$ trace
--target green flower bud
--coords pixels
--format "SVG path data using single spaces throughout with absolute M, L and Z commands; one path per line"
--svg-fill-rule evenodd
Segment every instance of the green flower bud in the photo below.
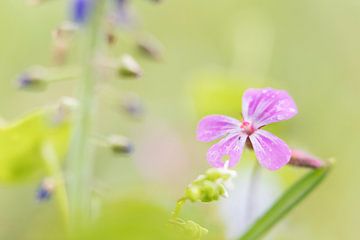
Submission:
M 186 188 L 185 195 L 189 200 L 193 202 L 198 201 L 202 198 L 201 187 L 196 185 L 190 185 Z
M 120 65 L 118 71 L 120 76 L 127 77 L 133 77 L 137 78 L 141 77 L 143 73 L 141 68 L 140 66 L 133 57 L 127 54 L 123 56 L 120 61 Z
M 108 138 L 108 143 L 110 147 L 114 153 L 131 153 L 133 149 L 133 146 L 129 139 L 123 136 L 117 135 L 113 135 Z
M 137 42 L 137 46 L 139 50 L 143 55 L 158 61 L 162 59 L 162 48 L 158 42 L 156 40 L 152 39 L 148 39 L 144 40 Z
M 20 74 L 16 80 L 16 81 L 18 88 L 22 89 L 31 90 L 35 90 L 40 91 L 46 89 L 47 85 L 47 78 L 48 74 L 47 70 L 43 67 L 34 67 Z
M 236 176 L 236 172 L 232 170 L 223 168 L 211 168 L 206 171 L 205 175 L 207 179 L 214 181 L 218 179 L 222 179 L 222 180 L 226 181 Z
M 217 169 L 213 168 L 206 171 L 205 175 L 201 175 L 196 179 L 186 188 L 185 193 L 186 198 L 193 202 L 210 202 L 219 200 L 220 197 L 227 197 L 227 192 L 225 186 L 226 183 L 236 176 L 236 172 L 232 170 L 226 169 Z
M 55 107 L 54 120 L 55 123 L 61 123 L 65 121 L 69 121 L 73 115 L 73 114 L 78 107 L 79 103 L 77 99 L 71 97 L 65 96 L 61 98 L 58 103 Z

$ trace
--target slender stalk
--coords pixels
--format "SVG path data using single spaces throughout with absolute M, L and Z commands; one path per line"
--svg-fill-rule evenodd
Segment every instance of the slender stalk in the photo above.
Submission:
M 171 218 L 174 219 L 178 218 L 178 217 L 180 214 L 181 210 L 187 199 L 185 197 L 180 199 L 179 199 L 176 204 L 176 206 L 173 212 L 172 211 L 172 215 Z
M 59 164 L 59 160 L 56 152 L 52 143 L 50 142 L 45 142 L 43 146 L 42 152 L 43 156 L 46 161 L 47 169 L 51 177 L 54 179 L 55 183 L 55 196 L 57 201 L 59 205 L 60 210 L 64 220 L 65 225 L 68 225 L 69 215 L 68 197 L 64 182 L 64 179 L 61 168 Z
M 254 212 L 254 202 L 256 198 L 258 181 L 260 174 L 260 169 L 259 165 L 255 160 L 255 164 L 251 173 L 250 179 L 248 187 L 248 191 L 247 196 L 245 214 L 245 218 L 246 224 L 250 224 L 252 220 Z
M 81 233 L 90 221 L 91 196 L 91 190 L 89 186 L 92 173 L 92 155 L 91 136 L 93 127 L 93 123 L 95 104 L 94 93 L 97 76 L 97 72 L 93 66 L 100 34 L 101 16 L 102 10 L 105 0 L 93 1 L 93 13 L 84 34 L 84 51 L 83 74 L 79 88 L 79 110 L 75 120 L 68 159 L 69 183 L 68 187 L 69 191 L 70 219 L 70 228 L 72 235 Z

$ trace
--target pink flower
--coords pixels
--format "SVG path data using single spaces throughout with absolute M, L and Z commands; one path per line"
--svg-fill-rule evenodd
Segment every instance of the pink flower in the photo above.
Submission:
M 207 157 L 209 163 L 215 167 L 224 167 L 223 157 L 228 155 L 229 161 L 229 167 L 233 166 L 239 161 L 246 142 L 250 141 L 259 163 L 264 167 L 270 170 L 276 170 L 287 164 L 290 160 L 291 156 L 291 151 L 285 142 L 280 139 L 269 132 L 261 129 L 262 127 L 272 123 L 289 119 L 297 114 L 297 107 L 293 100 L 286 91 L 269 88 L 262 89 L 249 89 L 244 93 L 242 101 L 242 121 L 223 115 L 209 115 L 205 117 L 199 122 L 197 130 L 197 140 L 205 142 L 209 142 L 222 137 L 224 138 L 214 145 L 208 150 Z

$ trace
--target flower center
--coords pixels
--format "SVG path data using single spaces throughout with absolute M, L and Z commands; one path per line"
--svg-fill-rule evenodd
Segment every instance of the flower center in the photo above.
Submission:
M 244 121 L 241 124 L 240 128 L 241 128 L 243 132 L 244 132 L 248 135 L 250 135 L 254 133 L 256 129 L 254 127 L 250 122 Z

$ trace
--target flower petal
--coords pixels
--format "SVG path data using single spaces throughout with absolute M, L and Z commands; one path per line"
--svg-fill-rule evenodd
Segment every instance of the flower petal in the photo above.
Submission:
M 237 120 L 223 115 L 209 115 L 200 120 L 200 121 L 197 128 L 197 139 L 200 141 L 209 142 L 226 135 L 227 134 L 231 132 L 232 132 L 238 128 L 240 128 L 240 121 Z
M 278 90 L 270 88 L 265 88 L 263 89 L 249 89 L 244 93 L 242 101 L 242 112 L 244 120 L 247 121 L 252 122 L 256 128 L 261 127 L 270 123 L 286 120 L 291 118 L 297 114 L 297 108 L 295 103 L 291 96 L 287 92 L 283 90 Z
M 208 161 L 212 166 L 217 167 L 223 167 L 225 163 L 223 159 L 224 155 L 229 157 L 229 167 L 233 167 L 240 159 L 247 137 L 247 135 L 232 134 L 234 135 L 230 135 L 223 139 L 219 142 L 211 147 L 208 151 L 207 156 Z
M 284 142 L 279 138 L 268 132 L 260 129 L 250 136 L 250 140 L 251 142 L 257 158 L 258 158 L 260 164 L 264 167 L 270 170 L 276 170 L 287 164 L 290 160 L 291 155 L 291 151 L 285 142 Z

